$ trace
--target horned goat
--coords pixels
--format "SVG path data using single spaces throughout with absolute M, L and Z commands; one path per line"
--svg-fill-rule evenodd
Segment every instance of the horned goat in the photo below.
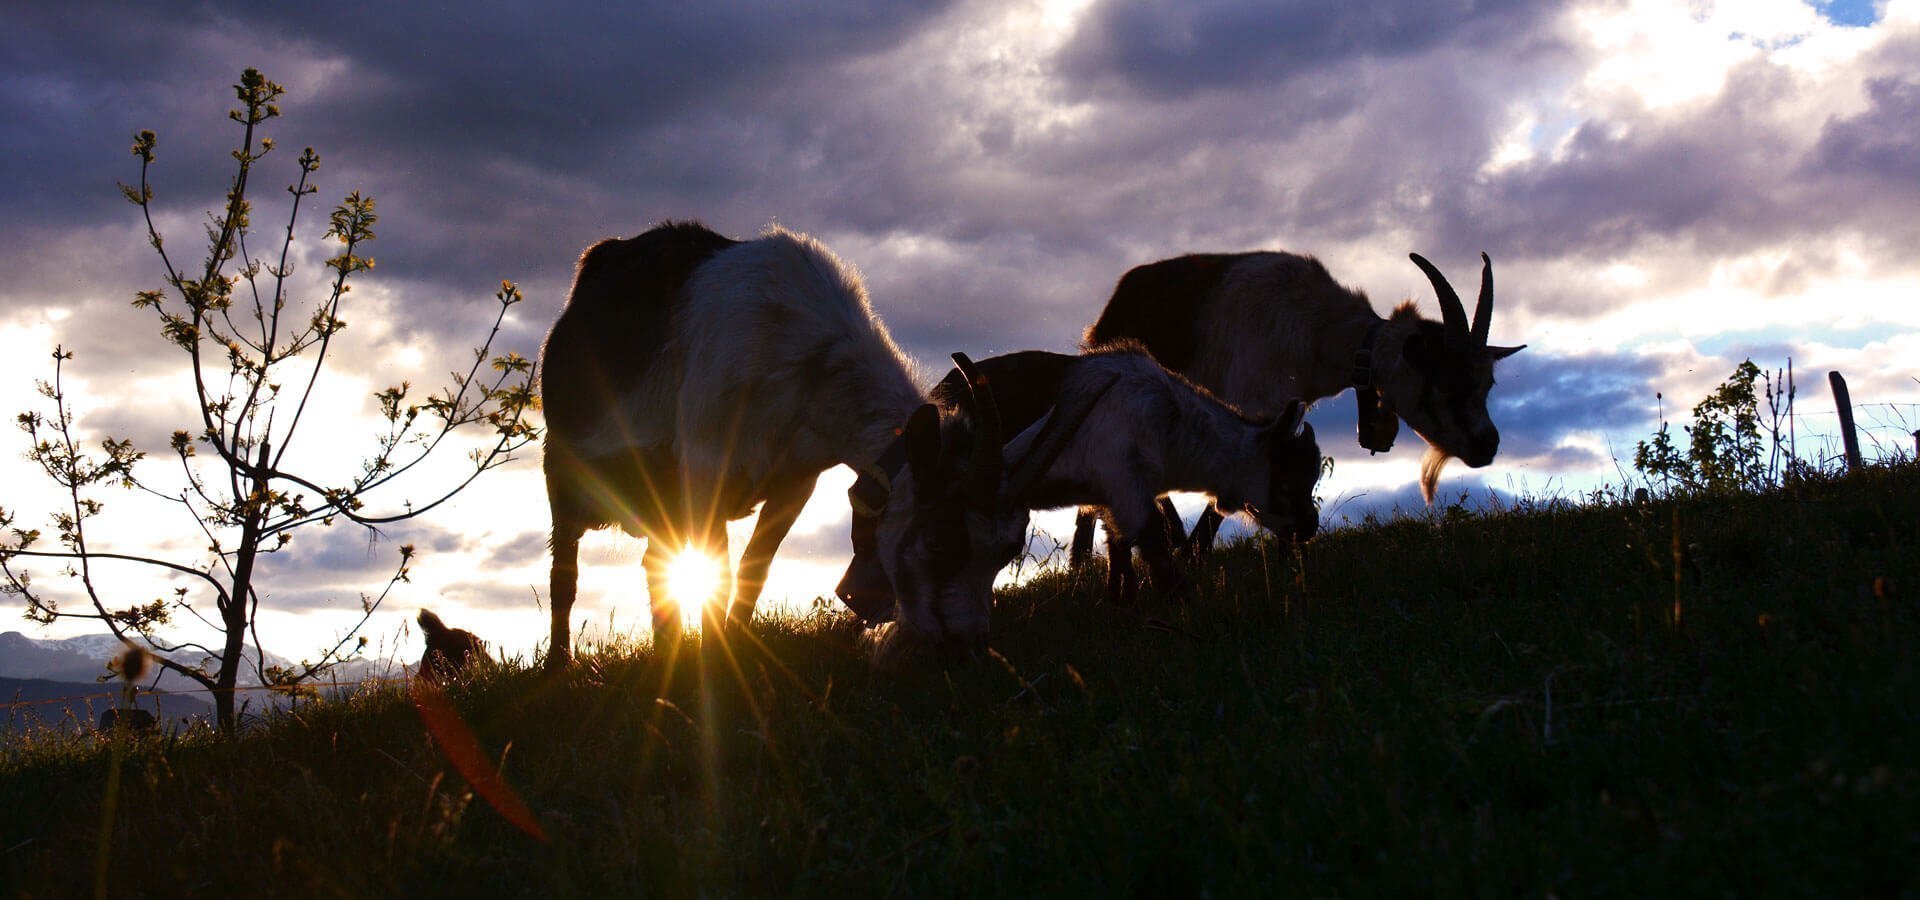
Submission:
M 1283 252 L 1188 255 L 1139 266 L 1124 274 L 1105 308 L 1086 333 L 1085 346 L 1095 348 L 1119 341 L 1137 341 L 1160 362 L 1250 414 L 1272 415 L 1296 398 L 1311 403 L 1354 387 L 1359 403 L 1359 443 L 1374 453 L 1390 449 L 1402 418 L 1428 443 L 1419 480 L 1423 496 L 1431 503 L 1443 465 L 1456 456 L 1475 469 L 1490 464 L 1497 451 L 1500 437 L 1486 407 L 1495 363 L 1524 348 L 1489 345 L 1489 331 L 1494 302 L 1491 260 L 1484 254 L 1480 291 L 1471 325 L 1458 295 L 1437 268 L 1417 253 L 1409 256 L 1432 283 L 1443 315 L 1439 322 L 1422 317 L 1412 301 L 1403 302 L 1384 318 L 1375 313 L 1365 293 L 1338 284 L 1316 258 Z M 1221 519 L 1209 509 L 1195 526 L 1191 551 L 1203 553 Z M 1092 513 L 1084 510 L 1076 527 L 1073 556 L 1078 563 L 1090 550 Z
M 1160 526 L 1159 498 L 1170 491 L 1195 491 L 1211 495 L 1221 513 L 1248 512 L 1264 527 L 1291 540 L 1308 540 L 1318 528 L 1313 493 L 1323 462 L 1310 425 L 1302 428 L 1303 404 L 1294 401 L 1273 421 L 1252 420 L 1176 373 L 1170 372 L 1137 347 L 1121 343 L 1079 356 L 1030 351 L 978 361 L 972 379 L 957 371 L 935 388 L 934 399 L 948 402 L 965 397 L 968 380 L 983 380 L 1004 400 L 998 409 L 1005 429 L 1019 434 L 1006 448 L 1013 455 L 1044 439 L 1054 416 L 1074 415 L 1068 438 L 1052 454 L 1051 464 L 1008 488 L 1011 499 L 1033 510 L 1092 503 L 1108 510 L 1110 530 L 1126 549 L 1137 543 L 1162 591 L 1180 593 L 1182 580 Z M 1121 601 L 1131 600 L 1138 589 L 1130 567 L 1112 569 L 1110 588 Z M 856 556 L 842 585 L 872 581 L 871 566 L 856 538 Z
M 726 623 L 749 620 L 775 552 L 811 494 L 819 473 L 839 463 L 870 469 L 886 457 L 906 459 L 878 507 L 875 532 L 901 625 L 889 638 L 980 640 L 987 632 L 993 575 L 1024 541 L 1028 512 L 999 500 L 1007 476 L 1050 461 L 1044 446 L 1011 463 L 1004 459 L 996 407 L 987 388 L 957 411 L 929 405 L 908 362 L 874 314 L 858 274 L 815 240 L 775 227 L 754 241 L 732 241 L 696 223 L 665 223 L 635 238 L 600 241 L 582 256 L 568 303 L 542 351 L 541 393 L 548 424 L 544 464 L 553 522 L 549 670 L 566 666 L 570 648 L 568 617 L 576 598 L 579 540 L 589 528 L 616 526 L 647 541 L 644 559 L 656 638 L 670 638 L 680 630 L 679 612 L 665 591 L 667 558 L 687 543 L 725 560 L 727 522 L 762 508 L 736 574 L 723 575 L 716 597 L 730 600 Z

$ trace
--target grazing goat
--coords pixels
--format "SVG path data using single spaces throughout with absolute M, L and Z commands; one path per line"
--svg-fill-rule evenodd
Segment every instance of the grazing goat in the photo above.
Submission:
M 470 631 L 448 627 L 434 612 L 422 609 L 417 618 L 425 641 L 425 650 L 416 672 L 417 676 L 438 682 L 445 682 L 451 680 L 470 666 L 486 658 L 486 644 Z
M 1416 253 L 1411 258 L 1433 285 L 1444 317 L 1440 323 L 1421 317 L 1410 300 L 1382 319 L 1364 294 L 1336 283 L 1317 258 L 1281 252 L 1188 255 L 1135 267 L 1122 277 L 1105 309 L 1085 334 L 1086 347 L 1095 348 L 1118 341 L 1137 341 L 1161 363 L 1252 415 L 1272 415 L 1295 398 L 1311 403 L 1355 387 L 1360 411 L 1359 442 L 1374 453 L 1390 449 L 1402 418 L 1428 443 L 1420 480 L 1423 496 L 1431 503 L 1442 466 L 1455 456 L 1474 468 L 1490 464 L 1498 448 L 1499 434 L 1486 409 L 1495 363 L 1523 348 L 1488 344 L 1493 295 L 1491 262 L 1484 253 L 1480 292 L 1471 325 L 1458 295 L 1434 265 Z M 1202 554 L 1220 520 L 1210 509 L 1195 526 L 1193 552 Z M 1091 513 L 1082 511 L 1074 543 L 1074 560 L 1082 561 L 1091 544 Z
M 947 403 L 964 396 L 969 379 L 993 385 L 1005 431 L 1019 433 L 1006 447 L 1011 455 L 1044 441 L 1055 416 L 1072 417 L 1064 442 L 1048 451 L 1052 462 L 1007 488 L 1009 498 L 1032 510 L 1093 503 L 1108 508 L 1111 530 L 1127 553 L 1136 541 L 1162 590 L 1178 594 L 1182 583 L 1160 526 L 1159 497 L 1172 490 L 1209 493 L 1223 513 L 1248 512 L 1264 527 L 1291 540 L 1307 540 L 1318 528 L 1312 492 L 1322 463 L 1311 427 L 1300 428 L 1305 405 L 1292 402 L 1275 422 L 1253 421 L 1178 374 L 1168 371 L 1139 348 L 1122 343 L 1080 356 L 1030 351 L 980 361 L 970 379 L 957 371 L 934 389 L 934 399 Z M 1116 565 L 1109 586 L 1120 601 L 1132 600 L 1138 584 Z M 873 569 L 856 535 L 856 557 L 843 584 L 871 582 L 857 573 Z
M 727 558 L 726 523 L 764 505 L 735 575 L 724 575 L 716 595 L 732 598 L 726 622 L 749 620 L 774 553 L 812 492 L 819 473 L 838 463 L 871 469 L 885 457 L 904 457 L 910 471 L 896 473 L 876 510 L 875 535 L 902 626 L 891 638 L 974 640 L 986 636 L 993 575 L 1024 541 L 1027 510 L 999 502 L 1004 475 L 1048 462 L 1043 451 L 1008 465 L 990 390 L 951 413 L 928 403 L 906 359 L 873 312 L 858 274 L 815 240 L 775 227 L 755 241 L 731 241 L 695 223 L 666 223 L 632 239 L 600 241 L 582 256 L 568 303 L 542 349 L 541 390 L 548 426 L 544 463 L 553 521 L 552 628 L 547 667 L 562 668 L 569 658 L 568 616 L 576 597 L 578 543 L 586 529 L 616 525 L 647 542 L 644 558 L 656 639 L 678 634 L 680 614 L 665 591 L 667 557 L 689 542 L 715 558 Z

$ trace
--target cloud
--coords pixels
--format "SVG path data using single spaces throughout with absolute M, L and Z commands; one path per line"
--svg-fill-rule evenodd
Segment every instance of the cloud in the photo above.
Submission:
M 1437 492 L 1433 506 L 1429 507 L 1424 501 L 1415 482 L 1387 488 L 1374 488 L 1346 493 L 1329 498 L 1323 503 L 1321 514 L 1322 529 L 1329 529 L 1366 522 L 1369 518 L 1382 521 L 1398 517 L 1427 517 L 1455 506 L 1474 511 L 1486 511 L 1512 507 L 1516 497 L 1509 491 L 1491 486 L 1479 475 L 1463 476 L 1451 469 Z
M 487 558 L 488 568 L 513 568 L 530 565 L 544 559 L 548 551 L 548 536 L 545 532 L 528 531 L 494 547 Z
M 1663 369 L 1656 358 L 1618 353 L 1583 357 L 1532 356 L 1526 351 L 1500 363 L 1496 373 L 1498 382 L 1489 395 L 1490 413 L 1502 432 L 1501 457 L 1530 456 L 1551 452 L 1569 432 L 1615 432 L 1640 426 L 1648 419 L 1648 402 L 1658 390 Z
M 139 175 L 127 146 L 136 128 L 160 132 L 156 209 L 176 264 L 197 265 L 202 215 L 222 198 L 239 129 L 224 119 L 239 70 L 256 64 L 289 88 L 255 179 L 254 253 L 266 253 L 284 222 L 293 157 L 311 144 L 324 160 L 296 250 L 295 311 L 320 297 L 325 211 L 350 190 L 378 198 L 377 265 L 349 295 L 328 424 L 306 435 L 321 462 L 351 466 L 370 392 L 405 378 L 426 391 L 481 338 L 500 278 L 526 289 L 499 347 L 531 356 L 560 307 L 582 247 L 669 218 L 699 217 L 721 232 L 750 237 L 771 221 L 818 235 L 861 269 L 888 329 L 936 378 L 952 351 L 1070 350 L 1128 267 L 1185 252 L 1280 248 L 1319 255 L 1339 279 L 1382 299 L 1432 298 L 1405 253 L 1415 249 L 1454 272 L 1486 249 L 1501 272 L 1496 341 L 1534 346 L 1501 366 L 1492 405 L 1504 442 L 1493 470 L 1449 470 L 1447 481 L 1607 471 L 1604 448 L 1650 431 L 1652 392 L 1695 399 L 1751 350 L 1859 374 L 1859 395 L 1898 404 L 1915 395 L 1898 362 L 1908 353 L 1920 193 L 1917 163 L 1920 33 L 1911 3 L 1694 7 L 1684 3 L 1367 2 L 1339 5 L 1123 0 L 1082 6 L 1001 2 L 596 5 L 555 11 L 488 2 L 445 11 L 365 3 L 337 9 L 326 28 L 296 9 L 224 1 L 159 12 L 116 2 L 41 4 L 8 15 L 10 50 L 0 70 L 0 201 L 1 332 L 12 348 L 45 336 L 80 352 L 71 369 L 83 427 L 161 442 L 182 416 L 182 360 L 126 300 L 162 277 L 137 213 L 114 187 Z M 539 569 L 537 485 L 484 512 L 516 526 L 482 538 L 478 517 L 431 522 L 445 533 L 390 532 L 475 569 Z M 284 557 L 286 601 L 322 609 L 384 579 L 390 550 L 338 529 Z M 1374 461 L 1353 446 L 1351 401 L 1342 396 L 1314 412 L 1323 447 L 1341 459 L 1332 490 L 1384 479 L 1411 498 L 1413 450 Z M 529 596 L 464 573 L 416 589 L 508 610 Z M 843 524 L 795 533 L 786 549 L 797 560 L 845 553 Z M 0 390 L 27 409 L 33 371 Z M 627 546 L 594 551 L 639 564 Z
M 1478 55 L 1535 41 L 1540 20 L 1554 14 L 1552 6 L 1509 0 L 1435 3 L 1359 2 L 1336 4 L 1267 4 L 1214 0 L 1203 2 L 1167 2 L 1163 0 L 1126 0 L 1098 5 L 1061 56 L 1064 75 L 1084 83 L 1115 82 L 1140 93 L 1165 98 L 1221 86 L 1290 84 L 1330 68 L 1351 68 L 1376 59 L 1408 56 L 1445 46 L 1452 51 Z
M 1829 119 L 1822 129 L 1811 162 L 1815 169 L 1836 175 L 1868 179 L 1878 183 L 1881 179 L 1913 181 L 1920 180 L 1920 155 L 1914 152 L 1920 140 L 1920 77 L 1884 76 L 1869 79 L 1865 86 L 1870 102 L 1868 110 L 1853 116 Z

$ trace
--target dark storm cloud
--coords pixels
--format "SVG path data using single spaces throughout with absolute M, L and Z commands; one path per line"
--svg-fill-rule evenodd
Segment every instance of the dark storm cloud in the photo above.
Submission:
M 1879 183 L 1882 179 L 1920 182 L 1920 77 L 1907 75 L 1872 78 L 1865 84 L 1870 108 L 1855 116 L 1831 119 L 1824 125 L 1811 162 L 1816 169 L 1841 177 L 1859 177 Z
M 1658 287 L 1698 276 L 1699 260 L 1837 232 L 1878 236 L 1878 258 L 1892 259 L 1920 201 L 1913 160 L 1920 87 L 1908 70 L 1910 38 L 1863 62 L 1866 107 L 1806 123 L 1782 118 L 1810 89 L 1807 80 L 1764 58 L 1737 67 L 1722 95 L 1682 114 L 1620 107 L 1574 123 L 1563 152 L 1483 173 L 1518 104 L 1539 103 L 1578 81 L 1586 64 L 1562 6 L 1513 2 L 1309 4 L 1121 2 L 1095 5 L 1021 95 L 997 92 L 956 50 L 994 10 L 987 4 L 889 4 L 686 4 L 535 11 L 500 3 L 433 9 L 371 4 L 329 11 L 330 28 L 294 8 L 228 2 L 155 13 L 149 5 L 43 4 L 8 15 L 9 55 L 0 67 L 0 212 L 13 235 L 0 254 L 20 297 L 95 298 L 54 330 L 113 372 L 144 369 L 168 348 L 123 304 L 132 288 L 153 286 L 158 268 L 112 183 L 136 177 L 127 135 L 141 126 L 161 131 L 160 193 L 171 245 L 193 259 L 198 214 L 218 200 L 236 130 L 223 119 L 239 69 L 254 64 L 290 87 L 258 187 L 265 238 L 299 146 L 315 145 L 324 160 L 307 236 L 346 190 L 364 189 L 379 199 L 378 265 L 349 304 L 391 296 L 387 308 L 351 307 L 345 363 L 372 369 L 392 347 L 365 339 L 359 323 L 392 318 L 396 340 L 422 339 L 433 358 L 455 358 L 479 337 L 499 278 L 521 281 L 529 299 L 509 324 L 505 346 L 530 355 L 562 301 L 577 253 L 599 237 L 633 234 L 664 217 L 700 217 L 724 233 L 748 238 L 771 220 L 822 236 L 860 268 L 893 335 L 937 377 L 954 349 L 980 356 L 1031 347 L 1070 350 L 1127 267 L 1180 253 L 1273 247 L 1347 256 L 1335 274 L 1389 302 L 1402 285 L 1431 303 L 1404 252 L 1462 261 L 1485 248 L 1504 266 L 1571 262 L 1562 282 L 1502 280 L 1502 311 L 1584 318 L 1619 305 L 1580 280 L 1579 262 L 1617 261 L 1649 247 L 1673 253 Z M 1626 358 L 1553 360 L 1533 350 L 1502 366 L 1493 404 L 1507 456 L 1550 459 L 1565 430 L 1629 426 L 1653 374 Z M 1788 291 L 1827 262 L 1813 249 L 1782 264 L 1776 283 Z M 1326 446 L 1351 446 L 1351 414 L 1324 407 Z M 119 420 L 155 432 L 147 416 Z
M 1589 259 L 1614 259 L 1653 239 L 1680 239 L 1722 247 L 1781 230 L 1780 207 L 1788 198 L 1771 173 L 1792 167 L 1794 148 L 1760 113 L 1772 93 L 1787 89 L 1787 75 L 1767 65 L 1753 65 L 1731 80 L 1727 93 L 1685 119 L 1655 119 L 1628 127 L 1621 121 L 1588 120 L 1574 129 L 1561 156 L 1525 164 L 1482 183 L 1462 182 L 1445 189 L 1443 218 L 1458 221 L 1464 229 L 1487 235 L 1492 244 L 1529 256 L 1574 255 Z
M 813 70 L 889 48 L 942 4 L 759 4 L 730 3 L 555 11 L 504 4 L 463 5 L 456 11 L 384 4 L 328 11 L 341 28 L 318 28 L 308 12 L 290 6 L 205 4 L 165 12 L 106 4 L 49 4 L 9 17 L 9 45 L 20 49 L 0 71 L 0 110 L 9 120 L 0 154 L 0 205 L 39 228 L 136 216 L 119 198 L 113 182 L 137 180 L 137 165 L 127 151 L 132 131 L 149 126 L 162 135 L 155 178 L 161 206 L 193 218 L 216 202 L 239 131 L 223 119 L 239 69 L 254 65 L 290 87 L 281 118 L 266 127 L 282 149 L 263 163 L 255 194 L 266 205 L 293 176 L 292 159 L 303 145 L 321 151 L 320 193 L 308 208 L 310 227 L 346 190 L 364 189 L 380 200 L 381 238 L 368 249 L 383 264 L 377 274 L 408 300 L 396 311 L 405 327 L 437 332 L 445 303 L 487 297 L 501 277 L 537 287 L 543 324 L 557 308 L 573 258 L 586 243 L 611 233 L 629 233 L 668 215 L 721 213 L 758 156 L 774 158 L 794 145 L 790 135 L 761 124 Z M 753 229 L 785 206 L 776 201 L 741 217 Z M 193 230 L 169 235 L 190 256 Z M 669 202 L 635 203 L 635 193 L 664 193 Z M 645 147 L 687 151 L 667 161 Z M 103 248 L 126 259 L 144 247 Z
M 1865 112 L 1830 118 L 1818 126 L 1818 143 L 1807 145 L 1816 123 L 1787 118 L 1785 112 L 1819 97 L 1809 80 L 1763 57 L 1733 67 L 1719 96 L 1684 113 L 1589 119 L 1576 126 L 1559 155 L 1539 158 L 1483 180 L 1449 182 L 1436 200 L 1436 224 L 1445 230 L 1486 235 L 1488 242 L 1529 256 L 1602 261 L 1632 256 L 1636 250 L 1680 248 L 1714 258 L 1841 233 L 1860 237 L 1879 266 L 1904 266 L 1904 249 L 1920 231 L 1909 211 L 1920 202 L 1920 125 L 1920 85 L 1890 50 L 1864 64 Z M 1889 45 L 1920 53 L 1920 42 L 1905 39 Z M 1788 271 L 1778 286 L 1790 290 L 1796 283 Z
M 1649 418 L 1649 408 L 1663 372 L 1658 360 L 1638 355 L 1616 354 L 1576 357 L 1557 357 L 1528 350 L 1499 363 L 1496 374 L 1498 382 L 1489 395 L 1489 410 L 1501 433 L 1501 458 L 1530 457 L 1552 452 L 1561 436 L 1573 431 L 1614 432 L 1638 426 Z
M 1555 13 L 1552 5 L 1513 0 L 1408 3 L 1377 0 L 1332 4 L 1300 2 L 1256 3 L 1215 0 L 1180 2 L 1173 0 L 1126 0 L 1098 5 L 1063 56 L 1062 67 L 1071 79 L 1096 83 L 1115 81 L 1154 96 L 1180 95 L 1208 87 L 1281 84 L 1303 75 L 1372 58 L 1406 56 L 1448 44 L 1474 53 L 1533 39 L 1538 21 Z
M 7 53 L 0 67 L 0 148 L 0 200 L 13 215 L 42 228 L 91 223 L 131 213 L 115 187 L 115 181 L 138 182 L 138 164 L 129 152 L 134 131 L 163 123 L 220 116 L 233 97 L 223 86 L 234 81 L 240 70 L 218 71 L 220 33 L 191 14 L 157 16 L 131 5 L 66 3 L 11 6 L 7 14 Z M 209 128 L 197 134 L 176 137 L 164 151 L 189 151 L 196 156 L 219 151 Z M 196 194 L 219 190 L 213 171 L 202 168 L 189 181 Z

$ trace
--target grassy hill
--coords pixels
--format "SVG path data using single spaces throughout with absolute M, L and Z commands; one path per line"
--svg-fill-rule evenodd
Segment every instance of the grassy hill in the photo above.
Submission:
M 513 825 L 513 801 L 478 799 L 401 693 L 308 706 L 230 741 L 203 735 L 148 741 L 128 749 L 111 830 L 110 885 L 137 893 L 273 891 L 283 895 L 637 896 L 642 894 L 1067 895 L 1608 894 L 1895 895 L 1920 889 L 1920 467 L 1904 464 L 1760 495 L 1628 505 L 1529 504 L 1496 514 L 1450 513 L 1329 533 L 1297 555 L 1255 540 L 1224 549 L 1196 603 L 1113 608 L 1098 601 L 1097 577 L 1045 577 L 1002 596 L 992 658 L 888 679 L 869 672 L 858 631 L 831 614 L 759 623 L 760 648 L 728 662 L 713 646 L 668 660 L 631 647 L 603 648 L 560 682 L 518 669 L 482 674 L 450 700 L 546 842 Z M 112 752 L 98 741 L 50 738 L 0 754 L 0 883 L 19 896 L 64 897 L 91 890 Z

